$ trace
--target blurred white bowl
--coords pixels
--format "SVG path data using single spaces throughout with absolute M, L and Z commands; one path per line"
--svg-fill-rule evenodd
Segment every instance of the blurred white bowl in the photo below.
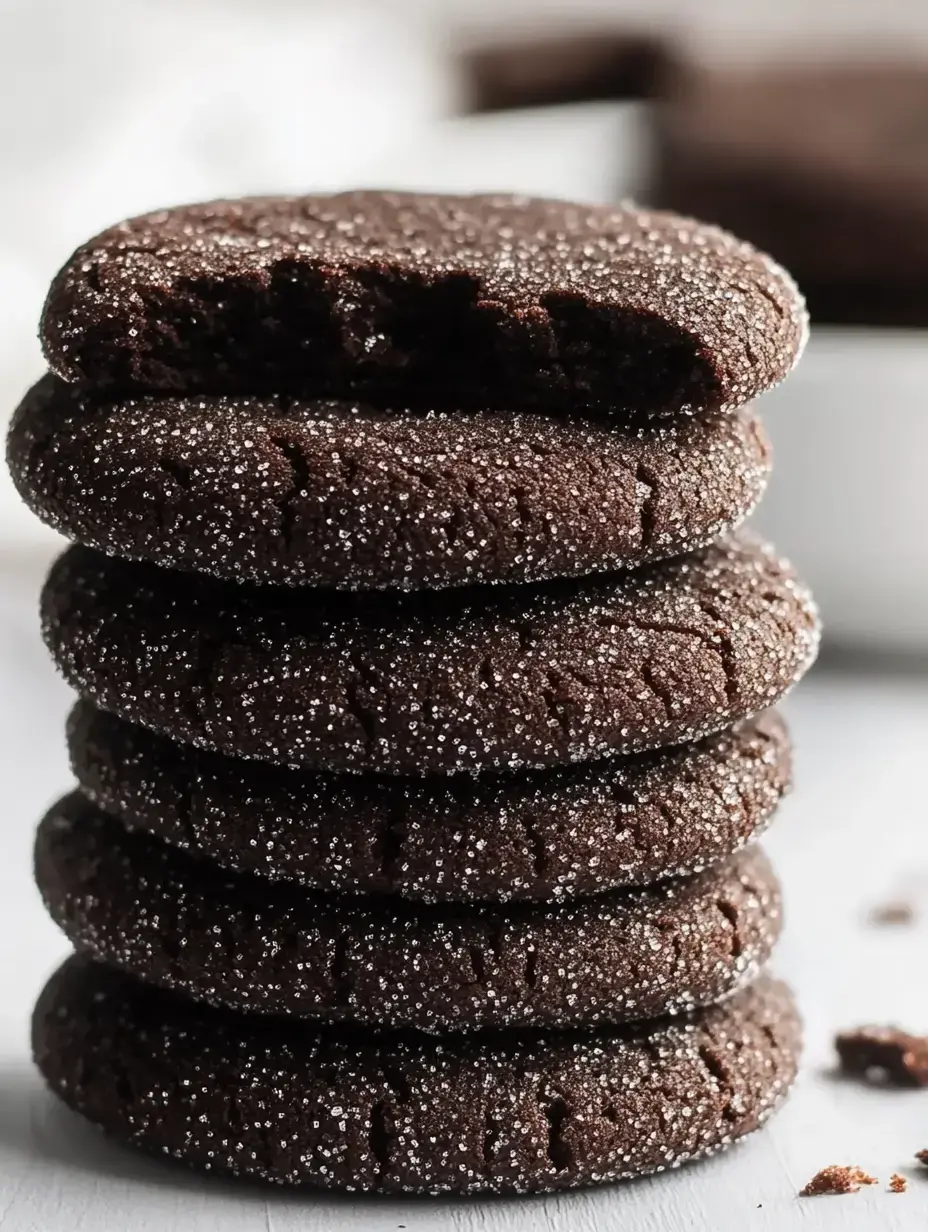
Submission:
M 828 327 L 816 327 L 796 373 L 763 400 L 762 409 L 774 446 L 774 473 L 770 489 L 754 521 L 801 570 L 816 592 L 830 642 L 871 650 L 928 653 L 928 411 L 928 332 Z

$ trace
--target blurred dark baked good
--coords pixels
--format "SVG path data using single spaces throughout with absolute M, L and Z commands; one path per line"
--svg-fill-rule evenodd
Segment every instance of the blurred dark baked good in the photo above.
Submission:
M 790 269 L 803 287 L 814 321 L 892 325 L 928 325 L 928 62 L 874 62 L 780 64 L 739 71 L 717 71 L 691 66 L 663 76 L 661 101 L 655 108 L 655 163 L 651 202 L 724 225 L 767 250 Z
M 541 37 L 524 36 L 477 46 L 465 51 L 461 56 L 469 111 L 481 112 L 586 101 L 647 98 L 653 94 L 669 61 L 669 49 L 663 40 L 649 33 L 606 29 Z

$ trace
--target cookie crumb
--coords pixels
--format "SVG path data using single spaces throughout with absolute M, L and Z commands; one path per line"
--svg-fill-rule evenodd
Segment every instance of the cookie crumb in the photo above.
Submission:
M 875 1078 L 891 1085 L 911 1087 L 928 1085 L 928 1037 L 914 1035 L 893 1027 L 866 1026 L 854 1030 L 840 1033 L 835 1038 L 835 1046 L 839 1059 L 840 1068 L 843 1073 L 871 1081 Z
M 890 1192 L 895 1193 L 904 1193 L 907 1189 L 907 1179 L 898 1173 L 893 1173 L 890 1178 L 889 1185 Z
M 877 1178 L 872 1177 L 857 1166 L 830 1165 L 820 1170 L 800 1192 L 800 1196 L 838 1195 L 857 1192 L 862 1185 L 878 1184 Z
M 869 913 L 869 923 L 879 926 L 908 926 L 915 922 L 917 915 L 914 905 L 910 902 L 901 900 L 875 905 Z
M 915 1153 L 915 1159 L 924 1166 L 928 1167 L 928 1149 L 922 1149 Z

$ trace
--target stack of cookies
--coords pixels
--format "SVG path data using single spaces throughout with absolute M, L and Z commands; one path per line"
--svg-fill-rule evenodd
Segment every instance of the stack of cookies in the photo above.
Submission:
M 361 192 L 334 196 L 224 202 L 165 211 L 115 226 L 79 250 L 52 284 L 42 334 L 52 372 L 27 395 L 13 422 L 9 457 L 20 492 L 38 515 L 77 541 L 54 565 L 43 596 L 44 635 L 59 667 L 81 696 L 67 733 L 78 786 L 39 826 L 35 875 L 47 906 L 78 952 L 50 980 L 34 1013 L 34 1055 L 53 1091 L 112 1136 L 209 1170 L 345 1189 L 473 1193 L 556 1189 L 663 1169 L 726 1145 L 760 1125 L 795 1076 L 799 1031 L 789 992 L 762 972 L 781 927 L 778 882 L 753 840 L 768 822 L 789 780 L 789 739 L 771 707 L 814 657 L 815 609 L 788 566 L 736 526 L 760 497 L 770 462 L 763 430 L 746 403 L 788 373 L 806 337 L 803 302 L 785 272 L 727 234 L 668 214 L 502 197 L 447 198 Z

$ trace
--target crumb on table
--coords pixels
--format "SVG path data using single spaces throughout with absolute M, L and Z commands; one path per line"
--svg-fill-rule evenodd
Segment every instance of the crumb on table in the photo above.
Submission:
M 853 1030 L 839 1033 L 834 1040 L 841 1071 L 846 1074 L 870 1080 L 876 1077 L 896 1086 L 928 1086 L 928 1037 L 914 1035 L 894 1027 L 866 1026 Z
M 838 1195 L 857 1192 L 862 1185 L 878 1184 L 877 1178 L 871 1176 L 858 1166 L 830 1165 L 820 1170 L 800 1192 L 800 1196 Z
M 917 914 L 914 905 L 910 902 L 901 900 L 875 905 L 869 913 L 869 921 L 873 924 L 883 926 L 903 926 L 910 925 L 915 922 Z
M 928 1149 L 923 1149 L 916 1152 L 915 1157 L 916 1160 L 928 1168 Z
M 907 1187 L 907 1179 L 898 1173 L 893 1173 L 890 1178 L 889 1185 L 890 1192 L 895 1193 L 902 1193 L 906 1191 Z

